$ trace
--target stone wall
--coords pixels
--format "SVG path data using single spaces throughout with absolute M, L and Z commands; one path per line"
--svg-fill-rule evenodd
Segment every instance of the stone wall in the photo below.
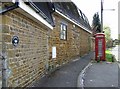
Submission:
M 23 87 L 27 86 L 39 78 L 44 76 L 46 71 L 46 66 L 48 58 L 48 36 L 47 34 L 48 30 L 44 27 L 37 23 L 33 21 L 29 18 L 28 17 L 23 15 L 18 12 L 14 11 L 9 11 L 11 12 L 8 12 L 2 16 L 2 29 L 3 35 L 2 33 L 3 38 L 2 40 L 6 43 L 2 46 L 6 47 L 7 60 L 8 66 L 11 72 L 10 72 L 8 80 L 8 86 L 11 87 Z M 19 44 L 15 48 L 12 44 L 12 40 L 13 36 L 18 36 L 19 38 Z
M 91 52 L 91 34 L 90 34 L 87 32 L 83 30 L 81 30 L 81 34 L 80 32 L 81 36 L 81 38 L 80 49 L 81 49 L 80 54 L 82 56 L 89 52 L 90 50 Z
M 2 30 L 0 25 L 0 88 L 1 88 L 2 84 Z M 0 14 L 0 24 L 2 23 L 2 16 Z M 0 4 L 1 6 L 1 2 Z
M 91 34 L 87 32 L 81 28 L 64 18 L 57 14 L 53 14 L 54 19 L 55 23 L 55 26 L 53 30 L 47 30 L 46 27 L 39 24 L 32 20 L 26 16 L 16 11 L 10 11 L 3 15 L 2 16 L 2 23 L 0 22 L 2 29 L 0 29 L 0 31 L 2 34 L 0 33 L 0 36 L 2 36 L 2 40 L 6 43 L 4 44 L 0 45 L 5 47 L 6 49 L 7 61 L 8 67 L 10 70 L 8 74 L 9 78 L 8 79 L 8 86 L 11 87 L 23 87 L 27 86 L 35 81 L 39 78 L 43 77 L 46 73 L 48 68 L 48 71 L 51 71 L 57 67 L 67 63 L 69 62 L 76 57 L 78 57 L 82 56 L 87 53 L 91 50 L 91 39 L 90 41 Z M 65 40 L 61 40 L 60 37 L 60 26 L 61 22 L 63 22 L 67 23 L 67 39 Z M 19 38 L 19 43 L 16 48 L 13 46 L 12 41 L 13 36 L 18 36 Z M 56 47 L 56 58 L 52 58 L 52 47 Z
M 84 55 L 90 51 L 91 51 L 91 38 L 90 40 L 91 34 L 87 32 L 81 28 L 77 26 L 71 22 L 57 14 L 54 14 L 55 27 L 54 27 L 53 31 L 49 32 L 50 33 L 49 42 L 49 50 L 50 54 L 49 59 L 49 68 L 50 70 L 69 62 L 75 57 L 79 56 L 79 57 Z M 67 23 L 67 39 L 65 40 L 61 40 L 60 37 L 60 26 L 61 22 L 63 22 Z M 55 46 L 56 48 L 56 58 L 53 59 L 52 56 L 52 47 Z

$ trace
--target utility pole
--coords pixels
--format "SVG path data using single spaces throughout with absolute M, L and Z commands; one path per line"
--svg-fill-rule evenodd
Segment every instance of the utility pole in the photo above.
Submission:
M 103 0 L 101 0 L 101 34 L 103 31 Z
M 103 0 L 101 0 L 101 33 L 103 33 L 103 10 L 114 11 L 116 10 L 114 9 L 103 9 Z

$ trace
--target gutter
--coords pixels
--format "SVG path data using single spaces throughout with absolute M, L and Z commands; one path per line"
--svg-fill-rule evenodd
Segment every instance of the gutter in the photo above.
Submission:
M 16 0 L 14 5 L 7 7 L 3 9 L 2 7 L 2 11 L 1 9 L 0 14 L 3 14 L 11 10 L 15 9 L 19 7 L 18 4 L 19 6 L 19 2 Z
M 92 34 L 92 31 L 91 31 L 87 28 L 84 26 L 77 23 L 63 14 L 61 13 L 57 10 L 55 10 L 55 12 L 65 18 L 69 21 L 81 28 L 85 31 L 91 34 Z
M 43 25 L 49 29 L 53 30 L 53 26 L 48 23 L 44 18 L 43 20 L 43 17 L 38 14 L 40 13 L 35 13 L 37 12 L 33 9 L 31 9 L 31 7 L 25 4 L 24 1 L 25 0 L 19 0 L 19 8 L 23 10 L 24 11 L 26 12 L 22 14 L 30 14 L 28 15 L 33 17 L 31 18 L 35 20 L 33 21 L 37 21 L 38 23 L 41 22 L 42 24 Z

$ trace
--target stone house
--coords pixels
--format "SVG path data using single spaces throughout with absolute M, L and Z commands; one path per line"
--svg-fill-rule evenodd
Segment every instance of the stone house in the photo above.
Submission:
M 32 5 L 32 3 L 25 3 L 21 0 L 18 0 L 20 1 L 15 3 L 11 2 L 7 3 L 7 2 L 2 3 L 2 9 L 3 9 L 0 16 L 0 36 L 2 39 L 0 40 L 1 42 L 1 46 L 2 56 L 6 57 L 5 58 L 5 61 L 4 61 L 7 66 L 7 70 L 3 75 L 5 76 L 1 76 L 6 80 L 4 81 L 2 81 L 5 85 L 2 86 L 15 87 L 23 87 L 27 86 L 39 78 L 44 76 L 46 73 L 47 68 L 46 67 L 48 63 L 47 62 L 48 58 L 49 60 L 48 43 L 48 32 L 53 29 L 53 22 L 51 14 L 50 15 L 49 5 L 46 4 L 48 3 L 44 3 L 44 8 L 46 8 L 48 14 L 40 13 L 41 10 L 31 7 Z M 12 43 L 17 37 L 18 44 L 14 44 Z
M 49 45 L 49 50 L 50 54 L 49 61 L 49 70 L 55 69 L 56 67 L 60 66 L 69 62 L 76 57 L 79 57 L 84 55 L 92 50 L 92 38 L 91 40 L 92 34 L 91 28 L 90 26 L 87 17 L 83 14 L 81 10 L 77 8 L 75 4 L 72 2 L 54 2 L 53 5 L 54 3 L 55 12 L 53 13 L 53 17 L 55 26 L 53 30 L 51 32 L 50 30 Z M 55 54 L 55 58 L 54 56 Z
M 64 2 L 66 3 L 58 2 L 53 2 L 55 3 L 47 2 L 23 2 L 23 0 L 19 0 L 19 2 L 14 3 L 16 2 L 2 3 L 2 5 L 1 5 L 3 9 L 0 16 L 0 39 L 1 37 L 0 42 L 1 55 L 5 57 L 5 62 L 7 65 L 7 69 L 5 77 L 7 78 L 6 82 L 8 87 L 25 87 L 36 81 L 38 79 L 43 77 L 47 74 L 46 73 L 50 72 L 60 66 L 69 62 L 74 59 L 74 58 L 79 57 L 84 55 L 92 50 L 91 31 L 91 29 L 88 21 L 86 16 L 83 14 L 81 10 L 77 8 L 75 4 L 72 2 Z M 17 43 L 14 43 L 14 39 L 17 39 Z

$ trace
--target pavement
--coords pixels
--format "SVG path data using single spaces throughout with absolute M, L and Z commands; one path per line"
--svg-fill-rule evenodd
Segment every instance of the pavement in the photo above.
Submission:
M 2 88 L 2 61 L 0 59 L 0 89 Z
M 118 66 L 118 62 L 115 62 L 109 63 L 105 61 L 101 62 L 98 63 L 93 60 L 94 54 L 95 53 L 91 52 L 83 57 L 77 59 L 68 64 L 64 65 L 57 70 L 53 72 L 50 76 L 46 76 L 36 82 L 31 86 L 34 87 L 63 87 L 72 87 L 80 89 L 119 89 L 120 87 L 118 88 L 120 82 L 118 82 Z
M 73 61 L 69 63 L 64 65 L 52 73 L 51 75 L 47 76 L 44 77 L 33 84 L 32 87 L 77 87 L 78 77 L 81 71 L 90 63 L 91 59 L 92 58 L 94 57 L 94 53 L 92 52 L 90 52 L 90 53 L 80 58 L 76 59 Z
M 31 85 L 31 87 L 56 87 L 60 88 L 67 87 L 72 87 L 80 89 L 120 89 L 120 82 L 118 81 L 119 77 L 119 69 L 118 65 L 120 65 L 119 62 L 115 62 L 109 63 L 105 61 L 104 62 L 100 62 L 98 63 L 90 59 L 94 59 L 94 52 L 91 52 L 80 58 L 78 58 L 74 60 L 69 63 L 62 66 L 53 72 L 49 75 L 45 76 L 41 79 L 38 80 L 38 81 Z
M 120 54 L 120 46 L 117 45 L 111 49 L 112 54 L 116 57 L 116 61 L 120 61 L 120 56 L 117 54 Z
M 90 89 L 88 88 L 93 89 L 120 89 L 120 83 L 119 79 L 120 71 L 119 73 L 120 69 L 120 62 L 117 60 L 119 60 L 118 53 L 118 46 L 117 46 L 113 48 L 112 49 L 111 51 L 113 55 L 115 55 L 116 60 L 115 62 L 111 62 L 110 64 L 110 62 L 102 61 L 98 63 L 93 60 L 90 62 L 88 66 L 86 66 L 86 67 L 80 74 L 78 78 L 78 87 L 82 87 L 82 89 L 87 89 L 85 88 Z
M 91 65 L 84 71 L 86 71 L 84 77 L 84 84 L 83 82 L 84 86 L 82 87 L 92 87 L 96 89 L 98 88 L 111 89 L 118 89 L 118 64 L 115 62 L 111 63 L 105 62 L 95 63 L 97 62 L 91 62 Z

